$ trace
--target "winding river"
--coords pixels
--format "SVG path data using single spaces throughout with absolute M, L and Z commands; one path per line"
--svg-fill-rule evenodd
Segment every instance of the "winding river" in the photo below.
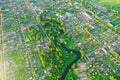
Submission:
M 68 65 L 67 66 L 62 75 L 60 79 L 61 80 L 65 80 L 65 78 L 67 74 L 71 68 L 71 66 L 75 63 L 81 58 L 81 54 L 80 51 L 75 50 L 71 50 L 66 47 L 65 45 L 61 44 L 62 47 L 67 51 L 68 51 L 68 53 L 72 52 L 78 56 Z
M 53 43 L 57 44 L 55 43 L 60 43 L 60 45 L 58 45 L 65 49 L 68 53 L 72 52 L 78 56 L 69 64 L 68 64 L 63 73 L 60 79 L 58 80 L 65 80 L 65 78 L 67 74 L 71 68 L 71 66 L 75 63 L 81 58 L 81 54 L 80 51 L 74 50 L 72 50 L 68 48 L 62 43 L 61 44 L 58 40 L 57 42 L 57 37 L 60 37 L 61 34 L 62 36 L 64 33 L 64 31 L 60 29 L 60 31 L 59 29 L 60 35 L 59 36 L 55 35 L 57 36 L 54 36 L 54 37 Z M 45 28 L 50 25 L 52 25 L 50 24 L 54 22 L 53 21 L 57 22 L 55 20 L 48 21 L 50 20 L 47 21 L 46 19 L 44 27 Z M 43 18 L 46 14 L 46 12 L 45 12 L 40 16 L 40 20 L 43 21 L 44 21 Z M 60 25 L 61 23 L 58 22 Z M 52 21 L 52 22 L 51 23 L 51 21 Z

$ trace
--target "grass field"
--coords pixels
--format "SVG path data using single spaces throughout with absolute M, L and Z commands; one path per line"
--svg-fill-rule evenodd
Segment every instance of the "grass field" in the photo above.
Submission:
M 119 4 L 120 4 L 120 0 L 99 0 L 100 3 L 108 3 L 112 5 Z

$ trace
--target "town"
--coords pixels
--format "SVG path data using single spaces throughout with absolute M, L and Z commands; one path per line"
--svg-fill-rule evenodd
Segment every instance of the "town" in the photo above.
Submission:
M 1 20 L 0 27 L 0 80 L 119 80 L 120 78 L 120 3 L 114 2 L 114 0 L 111 0 L 111 2 L 105 2 L 108 0 L 49 0 L 2 0 L 0 3 L 1 4 L 0 9 L 0 22 Z

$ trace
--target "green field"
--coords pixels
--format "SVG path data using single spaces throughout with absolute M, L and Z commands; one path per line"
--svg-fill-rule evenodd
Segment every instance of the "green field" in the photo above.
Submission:
M 112 5 L 119 4 L 120 4 L 120 0 L 99 0 L 100 3 L 108 3 Z

